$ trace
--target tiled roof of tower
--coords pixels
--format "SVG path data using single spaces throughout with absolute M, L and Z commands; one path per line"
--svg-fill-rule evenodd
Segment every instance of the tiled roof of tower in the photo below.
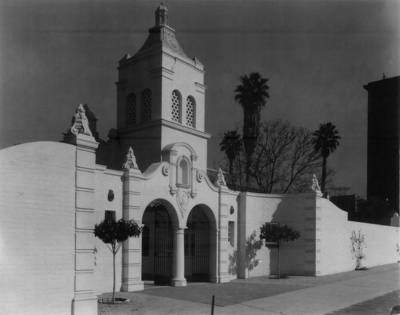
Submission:
M 150 29 L 148 37 L 143 45 L 135 55 L 136 56 L 148 50 L 156 48 L 167 48 L 170 50 L 183 57 L 188 58 L 187 56 L 178 42 L 175 35 L 175 30 L 167 24 L 168 16 L 168 10 L 165 5 L 161 4 L 155 12 L 155 26 Z

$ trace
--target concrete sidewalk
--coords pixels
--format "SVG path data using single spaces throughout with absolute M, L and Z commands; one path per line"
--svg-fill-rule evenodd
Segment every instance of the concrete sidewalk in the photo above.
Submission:
M 343 276 L 310 278 L 316 283 L 312 286 L 284 293 L 225 306 L 215 306 L 215 315 L 224 314 L 263 314 L 267 315 L 278 314 L 304 314 L 311 315 L 316 314 L 321 315 L 371 299 L 399 289 L 399 266 L 399 264 L 374 268 L 370 270 L 356 273 L 348 273 Z M 179 299 L 179 294 L 172 298 L 174 291 L 172 287 L 170 297 L 157 296 L 146 294 L 146 290 L 141 293 L 123 293 L 132 301 L 124 305 L 101 305 L 98 313 L 102 315 L 111 314 L 116 315 L 127 314 L 210 314 L 210 305 Z M 187 290 L 196 290 L 196 286 L 191 286 Z M 292 280 L 301 282 L 305 279 Z M 223 284 L 220 290 L 224 290 Z
M 250 301 L 239 304 L 224 307 L 220 314 L 305 314 L 309 315 L 318 314 L 324 314 L 356 304 L 399 289 L 399 267 L 381 273 L 367 274 L 363 277 L 346 280 L 342 280 L 337 282 L 290 292 L 269 297 Z

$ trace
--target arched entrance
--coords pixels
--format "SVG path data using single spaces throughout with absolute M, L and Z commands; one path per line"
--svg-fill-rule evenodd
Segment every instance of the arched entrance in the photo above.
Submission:
M 216 271 L 216 223 L 211 209 L 204 205 L 196 205 L 191 211 L 187 220 L 187 228 L 185 231 L 185 278 L 189 281 L 212 281 L 215 279 Z
M 173 207 L 167 202 L 163 200 L 156 200 L 149 204 L 145 210 L 142 221 L 143 226 L 142 237 L 142 279 L 154 281 L 155 284 L 161 284 L 170 285 L 173 271 L 173 247 L 174 231 L 177 225 Z

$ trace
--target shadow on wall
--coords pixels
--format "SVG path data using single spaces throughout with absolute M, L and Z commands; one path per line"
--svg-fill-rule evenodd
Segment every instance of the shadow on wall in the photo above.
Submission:
M 257 257 L 257 253 L 263 245 L 263 241 L 257 238 L 257 232 L 254 230 L 251 235 L 247 238 L 246 243 L 246 255 L 244 260 L 245 266 L 249 273 L 256 267 L 257 267 L 260 261 L 255 257 Z M 238 254 L 236 249 L 232 254 L 229 255 L 229 274 L 237 274 L 237 266 Z
M 304 230 L 304 217 L 307 215 L 304 210 L 307 205 L 304 197 L 300 198 L 283 198 L 277 208 L 271 219 L 271 223 L 276 223 L 285 224 L 301 233 L 300 234 L 300 238 L 296 241 L 286 242 L 282 241 L 280 244 L 279 255 L 279 261 L 278 258 L 278 249 L 274 246 L 268 246 L 270 252 L 269 269 L 271 275 L 276 275 L 278 272 L 278 261 L 281 275 L 305 275 L 304 256 L 304 247 L 303 242 Z M 312 220 L 307 222 L 313 224 Z

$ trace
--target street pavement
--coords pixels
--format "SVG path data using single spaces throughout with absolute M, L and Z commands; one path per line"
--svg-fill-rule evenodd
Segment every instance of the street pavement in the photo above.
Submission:
M 364 312 L 359 314 L 383 314 L 388 308 L 387 304 L 379 309 L 382 299 L 388 304 L 396 301 L 396 293 L 398 302 L 399 279 L 400 273 L 398 264 L 394 264 L 372 268 L 366 271 L 356 271 L 321 277 L 290 277 L 286 279 L 269 279 L 265 277 L 260 277 L 247 280 L 238 280 L 225 284 L 194 283 L 184 288 L 160 287 L 147 287 L 143 292 L 125 293 L 118 293 L 118 296 L 129 298 L 129 303 L 115 305 L 99 304 L 99 315 L 146 314 L 211 314 L 211 296 L 215 295 L 216 303 L 214 315 L 234 314 L 295 315 L 319 315 L 331 313 L 336 315 L 343 314 L 351 314 L 361 307 Z M 375 311 L 368 313 L 368 305 L 372 305 Z

